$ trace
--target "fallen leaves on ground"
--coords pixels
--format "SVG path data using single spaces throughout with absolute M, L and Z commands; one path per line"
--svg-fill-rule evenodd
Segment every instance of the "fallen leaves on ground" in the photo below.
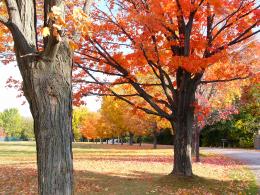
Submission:
M 131 195 L 156 194 L 177 194 L 175 195 L 198 194 L 250 194 L 250 189 L 254 183 L 254 179 L 250 171 L 241 163 L 223 156 L 208 154 L 203 155 L 200 163 L 193 163 L 194 176 L 191 178 L 184 178 L 168 175 L 172 169 L 172 148 L 163 146 L 156 150 L 150 149 L 152 145 L 146 145 L 142 147 L 136 146 L 133 147 L 124 145 L 122 148 L 118 145 L 99 145 L 81 144 L 74 144 L 74 160 L 75 182 L 75 194 L 106 194 L 110 195 L 127 194 Z M 0 194 L 27 194 L 37 194 L 37 176 L 34 144 L 22 143 L 19 144 L 15 143 L 4 144 L 0 143 Z M 13 155 L 16 151 L 22 152 L 20 155 Z

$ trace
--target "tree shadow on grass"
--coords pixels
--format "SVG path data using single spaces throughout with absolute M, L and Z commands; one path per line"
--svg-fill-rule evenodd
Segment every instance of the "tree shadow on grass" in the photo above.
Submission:
M 154 174 L 145 172 L 135 171 L 130 174 L 124 175 L 117 173 L 108 173 L 104 174 L 87 171 L 76 171 L 75 182 L 76 180 L 76 194 L 99 194 L 132 195 L 155 194 L 192 194 L 196 195 L 201 194 L 237 194 L 243 190 L 240 186 L 241 181 L 235 180 L 225 180 L 225 181 L 220 178 L 219 180 L 200 177 L 195 175 L 191 177 L 187 178 L 170 175 Z M 243 192 L 246 194 L 246 191 Z
M 238 194 L 239 190 L 235 187 L 238 181 L 234 180 L 227 181 L 211 179 L 195 176 L 188 178 L 178 177 L 171 175 L 151 174 L 151 173 L 135 171 L 128 174 L 112 173 L 99 173 L 88 171 L 79 171 L 75 170 L 75 194 L 90 195 L 100 194 L 101 195 L 133 195 L 156 194 L 203 194 L 207 193 L 216 194 Z M 5 167 L 1 166 L 0 169 L 0 194 L 37 194 L 37 173 L 35 169 L 29 168 L 10 166 Z

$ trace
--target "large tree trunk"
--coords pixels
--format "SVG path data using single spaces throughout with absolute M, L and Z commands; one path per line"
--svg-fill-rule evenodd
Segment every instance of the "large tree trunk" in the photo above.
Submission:
M 176 131 L 174 143 L 174 168 L 172 173 L 175 175 L 188 176 L 193 176 L 192 169 L 191 149 L 192 127 L 194 114 L 194 110 L 193 103 L 195 99 L 195 87 L 192 82 L 188 82 L 188 78 L 185 82 L 184 80 L 177 94 L 177 99 L 176 103 L 177 107 L 176 113 L 176 117 L 172 125 Z
M 199 149 L 200 145 L 200 128 L 199 128 L 197 119 L 195 116 L 194 121 L 192 132 L 192 154 L 195 155 L 195 162 L 200 162 L 200 156 L 199 152 L 200 148 Z
M 142 144 L 142 136 L 139 136 L 138 138 L 139 146 L 143 145 Z
M 38 180 L 39 184 L 39 194 L 72 194 L 73 190 L 73 178 L 72 174 L 73 170 L 72 159 L 72 147 L 71 112 L 72 108 L 71 101 L 71 73 L 72 57 L 68 47 L 63 46 L 58 50 L 55 61 L 50 63 L 42 61 L 37 62 L 30 71 L 31 75 L 24 78 L 24 88 L 25 95 L 29 102 L 34 121 L 34 127 L 37 149 Z M 28 63 L 19 60 L 20 66 L 28 66 Z M 50 71 L 50 67 L 54 67 L 54 71 Z
M 122 135 L 120 140 L 121 144 L 122 146 L 124 143 L 124 137 Z
M 115 142 L 114 137 L 112 137 L 112 143 L 114 146 Z
M 73 173 L 72 150 L 72 138 L 71 121 L 72 117 L 71 92 L 71 78 L 72 56 L 68 47 L 64 44 L 58 51 L 55 60 L 51 62 L 39 61 L 33 62 L 22 59 L 17 55 L 19 67 L 28 66 L 32 68 L 26 70 L 22 69 L 23 83 L 23 91 L 30 105 L 31 112 L 34 119 L 34 129 L 36 142 L 37 154 L 38 178 L 39 194 L 64 194 L 69 195 L 73 193 Z
M 153 149 L 157 149 L 157 138 L 158 134 L 156 130 L 154 130 L 153 133 Z
M 196 132 L 195 127 L 193 127 L 192 132 L 192 144 L 190 145 L 192 145 L 191 149 L 192 149 L 191 153 L 193 154 L 191 155 L 195 155 L 195 130 Z
M 132 146 L 133 144 L 134 134 L 131 132 L 129 132 L 129 145 Z
M 68 42 L 65 37 L 58 39 L 51 34 L 45 41 L 45 48 L 43 52 L 39 52 L 37 48 L 36 22 L 36 6 L 34 0 L 7 0 L 7 5 L 9 16 L 9 20 L 6 24 L 12 34 L 14 41 L 14 45 L 16 57 L 23 80 L 23 92 L 29 103 L 31 112 L 34 119 L 34 130 L 36 142 L 38 175 L 38 186 L 39 194 L 47 195 L 68 195 L 73 194 L 73 173 L 72 150 L 72 131 L 71 126 L 72 120 L 71 88 L 72 54 Z M 52 6 L 56 5 L 61 8 L 64 17 L 64 3 L 60 0 L 54 1 L 44 1 L 45 5 L 44 13 L 46 17 Z M 47 21 L 45 16 L 45 23 Z
M 158 130 L 157 123 L 155 120 L 152 124 L 152 128 L 153 132 L 152 130 L 153 138 L 153 148 L 156 149 L 157 147 L 157 137 L 158 135 L 157 128 Z
M 195 148 L 195 156 L 196 156 L 195 160 L 196 162 L 200 162 L 200 129 L 197 127 L 196 126 L 195 133 L 195 137 L 194 142 L 195 140 L 194 144 Z

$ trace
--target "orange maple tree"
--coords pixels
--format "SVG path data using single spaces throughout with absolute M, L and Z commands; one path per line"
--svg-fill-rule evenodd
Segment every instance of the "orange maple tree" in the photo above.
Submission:
M 82 36 L 77 43 L 79 49 L 74 60 L 79 70 L 75 76 L 83 79 L 74 98 L 79 99 L 85 95 L 105 95 L 114 96 L 149 114 L 157 115 L 170 121 L 175 130 L 174 159 L 174 165 L 173 174 L 188 176 L 192 175 L 191 154 L 191 146 L 192 123 L 194 115 L 194 108 L 195 92 L 199 84 L 230 81 L 246 78 L 253 74 L 246 65 L 238 67 L 224 66 L 214 71 L 217 78 L 205 79 L 204 74 L 214 64 L 226 61 L 235 49 L 239 49 L 248 40 L 260 31 L 257 27 L 259 23 L 259 3 L 255 0 L 165 0 L 161 1 L 155 0 L 144 1 L 140 0 L 106 0 L 100 3 L 94 4 L 89 21 L 89 29 L 81 29 Z M 123 85 L 132 93 L 125 93 L 121 91 L 114 91 L 112 86 Z M 153 79 L 144 80 L 138 76 L 138 72 L 144 75 L 152 75 Z M 107 75 L 114 79 L 103 78 L 99 75 Z M 161 88 L 156 94 L 151 88 Z
M 80 127 L 80 131 L 83 137 L 89 139 L 96 139 L 98 136 L 97 128 L 98 128 L 99 119 L 100 117 L 98 113 L 90 113 L 86 116 L 85 116 Z

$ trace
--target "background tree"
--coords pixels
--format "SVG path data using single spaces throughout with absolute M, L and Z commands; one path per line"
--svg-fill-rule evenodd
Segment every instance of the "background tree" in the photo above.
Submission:
M 82 136 L 81 131 L 80 133 L 80 128 L 82 125 L 84 120 L 87 116 L 89 113 L 89 112 L 86 107 L 80 106 L 82 107 L 74 107 L 73 111 L 72 126 L 73 133 L 74 139 L 75 141 L 79 141 Z
M 129 122 L 134 121 L 130 124 L 135 124 L 132 129 L 135 135 L 146 136 L 152 136 L 153 138 L 153 148 L 156 149 L 157 147 L 157 139 L 162 129 L 170 128 L 171 130 L 171 124 L 169 124 L 169 121 L 168 121 L 163 118 L 157 116 L 151 115 L 149 115 L 145 113 L 140 111 L 141 110 L 135 110 L 131 109 L 129 110 L 124 112 L 124 113 L 128 113 L 128 120 L 126 120 L 128 123 L 129 125 Z M 124 102 L 125 105 L 127 103 Z M 173 134 L 174 134 L 173 130 L 172 133 Z M 128 106 L 130 105 L 127 106 L 130 108 L 132 108 Z M 122 100 L 119 101 L 121 101 L 123 102 Z
M 82 123 L 80 127 L 80 131 L 83 137 L 89 139 L 94 139 L 98 138 L 97 132 L 98 124 L 100 116 L 100 114 L 98 113 L 90 112 L 82 119 Z
M 160 136 L 161 131 L 165 131 L 166 129 L 170 129 L 170 135 L 174 135 L 175 134 L 175 130 L 171 128 L 171 123 L 170 125 L 169 121 L 164 118 L 156 117 L 157 118 L 153 121 L 156 121 L 156 125 L 155 127 L 155 122 L 154 124 L 153 122 L 154 126 L 152 124 L 151 128 L 152 126 L 152 132 L 154 139 L 153 144 L 153 148 L 156 149 L 157 147 L 157 141 L 159 134 Z
M 20 139 L 25 140 L 33 140 L 34 138 L 34 132 L 33 123 L 33 119 L 29 117 L 22 117 L 21 126 Z
M 100 114 L 100 117 L 98 118 L 96 130 L 96 134 L 97 136 L 100 140 L 101 144 L 103 144 L 104 139 L 106 139 L 110 137 L 109 132 L 109 128 L 106 121 L 104 119 Z
M 111 132 L 109 133 L 112 137 L 113 140 L 116 137 L 121 137 L 127 133 L 129 128 L 130 130 L 132 126 L 133 125 L 129 122 L 127 125 L 125 122 L 125 112 L 126 110 L 124 106 L 126 105 L 112 97 L 103 97 L 102 102 L 100 113 L 102 117 L 106 122 L 108 127 L 107 130 Z
M 259 84 L 251 84 L 251 85 L 243 87 L 242 93 L 242 97 L 236 101 L 236 105 L 238 109 L 238 113 L 233 113 L 230 117 L 225 120 L 219 121 L 215 121 L 215 123 L 210 123 L 202 129 L 202 146 L 222 146 L 221 138 L 227 139 L 229 146 L 238 147 L 253 147 L 254 138 L 259 128 L 259 112 L 258 114 L 259 106 L 259 93 L 256 89 Z
M 129 145 L 133 145 L 133 141 L 134 137 L 137 137 L 137 141 L 141 147 L 143 136 L 149 135 L 149 128 L 151 128 L 151 124 L 145 117 L 145 116 L 137 112 L 133 112 L 133 110 L 125 109 L 124 110 L 124 121 L 125 125 L 127 128 L 126 130 L 129 134 Z M 120 101 L 125 104 L 127 104 L 126 103 L 119 100 Z M 129 105 L 128 106 L 129 108 Z
M 102 117 L 106 118 L 112 126 L 112 131 L 111 133 L 115 136 L 119 136 L 123 139 L 124 136 L 128 135 L 129 137 L 129 145 L 133 145 L 134 140 L 134 136 L 139 136 L 139 139 L 143 136 L 148 134 L 149 130 L 150 127 L 151 129 L 151 123 L 148 119 L 147 115 L 143 113 L 138 112 L 137 110 L 132 110 L 134 109 L 130 105 L 123 101 L 114 97 L 104 97 L 102 102 L 101 113 Z M 118 88 L 117 90 L 118 90 L 122 88 Z
M 3 128 L 8 140 L 8 137 L 25 140 L 32 139 L 34 138 L 33 129 L 33 119 L 29 117 L 24 117 L 19 113 L 18 109 L 14 108 L 9 108 L 11 109 L 7 109 L 2 112 L 0 112 L 0 127 Z
M 256 28 L 259 24 L 259 6 L 256 0 L 237 0 L 233 1 L 225 0 L 218 1 L 212 0 L 196 0 L 190 1 L 182 0 L 158 1 L 130 1 L 124 0 L 120 1 L 104 1 L 105 8 L 97 5 L 93 7 L 91 28 L 82 30 L 85 39 L 80 40 L 82 46 L 78 53 L 86 56 L 75 60 L 83 71 L 78 74 L 88 86 L 82 84 L 74 97 L 79 98 L 83 95 L 95 94 L 115 96 L 122 100 L 147 113 L 159 116 L 167 119 L 175 130 L 174 159 L 173 175 L 192 176 L 191 153 L 191 140 L 194 111 L 195 92 L 199 84 L 230 81 L 248 77 L 252 71 L 244 66 L 233 68 L 224 65 L 216 73 L 217 79 L 203 80 L 203 76 L 215 63 L 220 61 L 225 62 L 227 54 L 230 55 L 235 48 L 239 48 L 247 40 L 260 31 Z M 114 91 L 112 86 L 126 84 L 131 85 L 132 93 L 124 94 Z M 137 76 L 138 72 L 153 75 L 154 79 L 144 81 Z M 96 73 L 117 77 L 114 81 L 101 79 Z M 87 74 L 92 80 L 84 80 Z M 149 90 L 155 87 L 161 88 L 158 90 Z M 140 105 L 140 99 L 146 102 Z
M 214 84 L 202 85 L 197 88 L 196 95 L 195 112 L 193 124 L 193 138 L 192 143 L 193 151 L 196 157 L 196 162 L 200 161 L 199 147 L 200 145 L 200 132 L 206 125 L 215 123 L 221 120 L 226 120 L 233 114 L 238 111 L 234 105 L 234 100 L 238 97 L 234 90 L 237 91 L 237 88 L 239 88 L 237 80 L 231 91 L 226 88 L 229 88 L 231 83 L 221 83 Z M 223 90 L 223 85 L 225 85 L 226 89 L 222 91 L 218 89 L 220 86 Z
M 260 85 L 258 81 L 256 81 L 258 82 L 248 86 L 244 86 L 241 100 L 238 104 L 239 110 L 239 114 L 235 115 L 233 121 L 235 122 L 234 126 L 241 131 L 238 133 L 240 134 L 239 139 L 239 145 L 243 147 L 253 147 L 254 142 L 254 138 L 257 134 L 259 130 L 260 126 L 260 92 L 259 94 Z
M 215 79 L 218 77 L 216 75 L 223 66 L 227 66 L 231 69 L 242 68 L 246 69 L 249 68 L 254 74 L 247 78 L 240 80 L 236 80 L 224 83 L 223 82 L 217 83 L 210 83 L 206 85 L 200 85 L 197 89 L 196 94 L 197 106 L 195 111 L 194 130 L 194 147 L 196 155 L 196 161 L 199 161 L 199 147 L 200 133 L 205 125 L 211 125 L 220 121 L 221 120 L 229 120 L 235 114 L 240 111 L 240 106 L 236 105 L 236 101 L 240 100 L 243 88 L 253 86 L 259 76 L 257 69 L 259 69 L 259 55 L 255 52 L 259 46 L 258 40 L 253 42 L 249 42 L 249 45 L 245 45 L 238 51 L 233 53 L 229 58 L 225 64 L 219 63 L 214 64 L 205 75 L 204 74 L 205 79 Z M 226 74 L 231 74 L 229 73 L 223 73 Z
M 20 137 L 21 132 L 22 118 L 18 110 L 19 109 L 13 108 L 9 109 L 7 109 L 0 113 L 1 123 L 2 123 L 1 126 L 2 128 L 3 126 L 4 130 L 8 137 Z

